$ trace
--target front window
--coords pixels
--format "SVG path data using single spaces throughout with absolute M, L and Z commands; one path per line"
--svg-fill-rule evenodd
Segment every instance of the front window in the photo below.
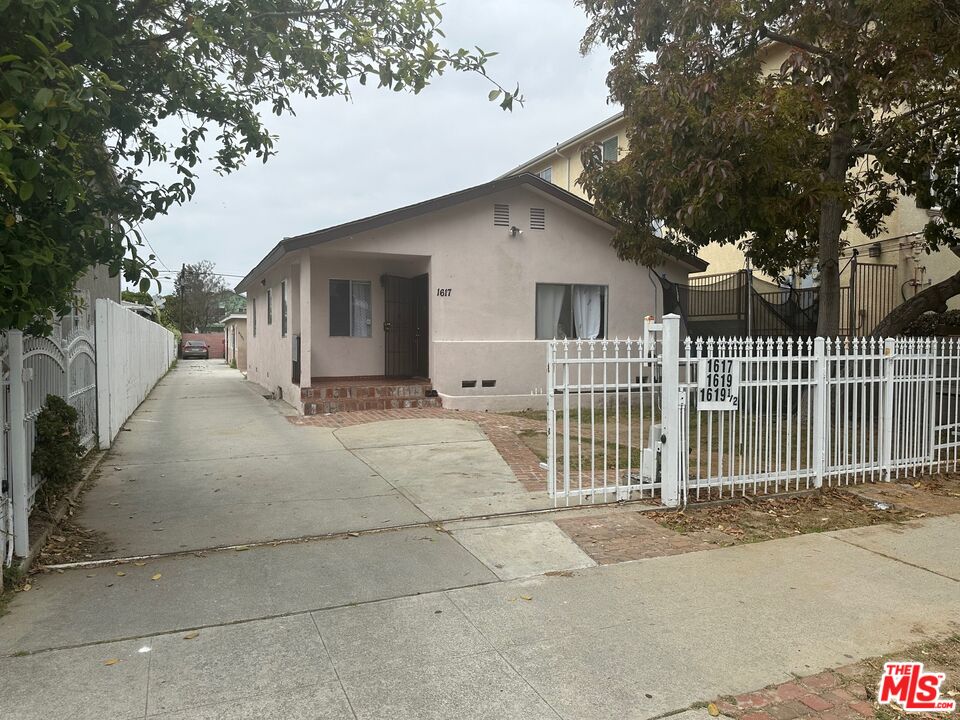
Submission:
M 602 160 L 605 162 L 617 162 L 619 151 L 619 145 L 618 136 L 615 136 L 606 140 L 602 144 Z
M 549 284 L 544 283 L 536 285 L 536 338 L 545 340 L 554 339 L 580 339 L 591 340 L 605 337 L 607 322 L 607 287 L 599 285 L 571 284 Z
M 330 280 L 330 302 L 329 306 L 330 316 L 330 336 L 355 337 L 372 337 L 371 291 L 371 283 L 367 281 L 341 280 Z
M 285 280 L 281 282 L 281 333 L 282 337 L 286 337 L 287 333 L 288 316 L 287 305 L 286 281 Z
M 272 289 L 268 288 L 266 292 L 267 316 L 267 324 L 271 325 L 273 320 L 272 305 Z

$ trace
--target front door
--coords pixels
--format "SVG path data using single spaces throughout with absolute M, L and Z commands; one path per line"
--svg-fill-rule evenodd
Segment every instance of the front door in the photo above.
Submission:
M 414 376 L 424 378 L 429 378 L 429 279 L 427 273 L 411 279 L 413 287 L 415 338 L 414 344 L 415 364 Z
M 385 375 L 391 377 L 428 377 L 428 282 L 426 274 L 412 279 L 389 275 L 385 275 L 381 278 L 384 289 Z
M 413 296 L 411 279 L 396 276 L 384 275 L 382 279 L 385 299 L 384 322 L 385 342 L 385 375 L 389 377 L 411 377 L 414 372 L 414 345 L 415 333 L 412 302 Z

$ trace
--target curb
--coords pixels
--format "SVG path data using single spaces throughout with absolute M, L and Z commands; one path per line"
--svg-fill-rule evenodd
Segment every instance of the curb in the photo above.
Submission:
M 101 466 L 107 454 L 107 450 L 93 450 L 94 456 L 85 471 L 82 478 L 61 498 L 52 514 L 51 521 L 31 545 L 28 555 L 21 559 L 18 565 L 19 571 L 24 575 L 28 573 L 50 536 L 59 525 L 65 516 L 69 507 L 86 487 L 94 474 Z

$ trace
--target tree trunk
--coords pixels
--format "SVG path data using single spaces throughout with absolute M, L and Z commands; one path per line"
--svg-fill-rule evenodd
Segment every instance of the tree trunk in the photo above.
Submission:
M 943 312 L 947 310 L 947 301 L 960 293 L 960 271 L 952 276 L 926 289 L 898 306 L 882 319 L 873 332 L 874 337 L 889 337 L 901 334 L 911 323 L 924 313 L 930 311 Z
M 829 163 L 826 173 L 826 179 L 833 194 L 826 197 L 822 200 L 819 227 L 819 276 L 820 287 L 817 334 L 822 337 L 838 337 L 840 330 L 840 315 L 841 311 L 839 255 L 840 251 L 840 237 L 843 227 L 844 206 L 841 200 L 852 143 L 847 129 L 841 126 L 835 131 L 831 142 Z

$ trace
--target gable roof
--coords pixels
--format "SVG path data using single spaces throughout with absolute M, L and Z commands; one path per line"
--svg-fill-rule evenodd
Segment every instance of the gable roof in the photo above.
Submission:
M 563 189 L 530 173 L 524 173 L 494 180 L 490 182 L 445 195 L 364 218 L 323 229 L 283 239 L 236 285 L 235 293 L 245 292 L 253 281 L 288 254 L 311 247 L 384 227 L 399 222 L 415 218 L 505 190 L 522 186 L 529 186 L 608 226 L 613 230 L 613 226 L 597 217 L 593 205 L 578 196 Z M 698 272 L 707 269 L 707 263 L 691 254 L 677 252 L 675 258 Z

